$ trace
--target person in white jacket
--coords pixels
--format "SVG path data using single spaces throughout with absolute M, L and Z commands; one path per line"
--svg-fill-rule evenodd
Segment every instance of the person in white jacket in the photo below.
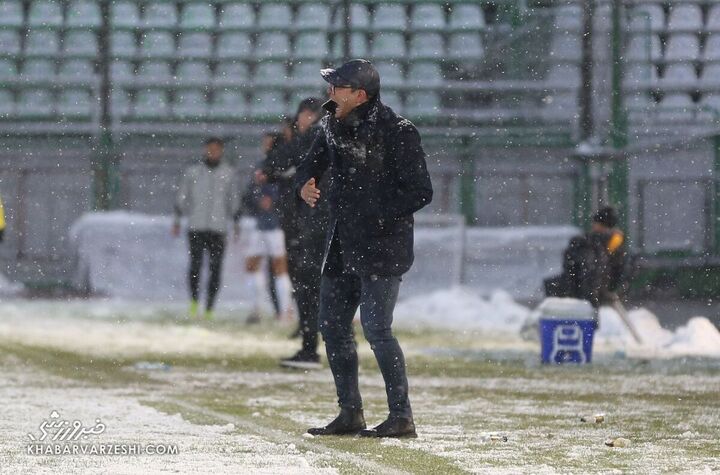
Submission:
M 235 169 L 222 162 L 224 143 L 221 138 L 213 137 L 206 140 L 206 154 L 202 163 L 193 166 L 186 170 L 181 180 L 175 206 L 175 219 L 172 232 L 177 238 L 180 234 L 180 220 L 183 216 L 187 218 L 190 261 L 188 276 L 191 297 L 190 316 L 197 316 L 199 308 L 199 281 L 205 250 L 209 255 L 209 272 L 205 318 L 212 319 L 214 306 L 221 282 L 221 273 L 228 227 L 231 221 L 235 222 L 234 228 L 237 236 L 239 232 L 237 220 L 240 198 L 238 190 Z

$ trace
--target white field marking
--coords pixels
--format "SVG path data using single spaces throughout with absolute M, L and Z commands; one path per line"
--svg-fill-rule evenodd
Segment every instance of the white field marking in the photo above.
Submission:
M 405 474 L 410 473 L 398 470 L 389 466 L 374 462 L 353 454 L 328 447 L 324 444 L 312 442 L 302 437 L 292 437 L 278 430 L 266 428 L 247 419 L 213 410 L 176 398 L 168 398 L 156 401 L 160 403 L 172 403 L 191 411 L 229 423 L 233 424 L 237 427 L 258 434 L 274 443 L 293 444 L 297 447 L 315 452 L 319 449 L 324 452 L 343 460 L 371 473 L 396 474 Z

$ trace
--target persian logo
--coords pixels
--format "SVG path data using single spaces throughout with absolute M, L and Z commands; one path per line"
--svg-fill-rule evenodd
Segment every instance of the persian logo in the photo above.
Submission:
M 27 434 L 30 440 L 34 442 L 41 442 L 45 441 L 62 442 L 77 441 L 81 439 L 86 440 L 92 435 L 99 435 L 105 432 L 106 426 L 100 419 L 96 419 L 94 427 L 84 427 L 83 423 L 79 420 L 70 421 L 61 419 L 59 412 L 53 409 L 48 419 L 44 419 L 39 427 L 40 433 L 39 438 L 31 433 Z

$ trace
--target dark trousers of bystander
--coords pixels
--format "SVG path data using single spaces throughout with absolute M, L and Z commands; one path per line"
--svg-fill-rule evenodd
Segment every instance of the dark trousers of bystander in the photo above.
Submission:
M 199 298 L 199 287 L 201 270 L 205 251 L 209 254 L 209 274 L 206 309 L 212 310 L 214 306 L 221 282 L 222 265 L 224 255 L 226 236 L 221 233 L 210 231 L 203 231 L 189 230 L 188 235 L 190 252 L 189 281 L 190 292 L 193 300 L 197 301 Z

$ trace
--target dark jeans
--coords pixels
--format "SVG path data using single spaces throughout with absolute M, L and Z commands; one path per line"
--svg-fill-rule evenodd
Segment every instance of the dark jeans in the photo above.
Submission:
M 361 321 L 364 333 L 374 353 L 385 382 L 388 403 L 390 414 L 403 417 L 413 417 L 408 395 L 408 384 L 404 356 L 398 343 L 391 330 L 394 308 L 398 294 L 401 276 L 361 276 L 344 272 L 339 273 L 325 272 L 321 279 L 320 302 L 320 329 L 326 344 L 327 356 L 335 382 L 340 408 L 362 409 L 362 401 L 358 386 L 358 359 L 352 329 L 352 322 L 356 309 L 360 305 Z
M 199 286 L 200 274 L 203 261 L 204 251 L 207 250 L 209 254 L 209 260 L 210 276 L 208 282 L 208 286 L 207 303 L 206 308 L 210 311 L 214 306 L 215 300 L 220 287 L 222 267 L 225 244 L 225 235 L 223 234 L 211 231 L 196 231 L 190 230 L 188 234 L 190 253 L 189 283 L 192 300 L 199 300 Z

